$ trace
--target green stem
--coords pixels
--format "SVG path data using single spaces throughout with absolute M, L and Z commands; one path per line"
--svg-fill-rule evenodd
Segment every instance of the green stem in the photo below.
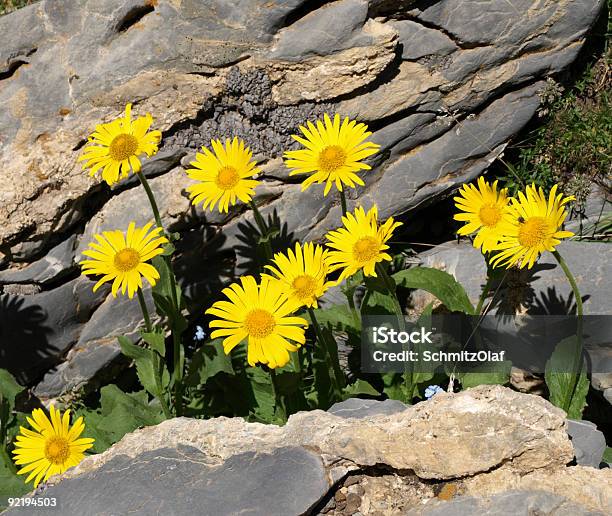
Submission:
M 142 313 L 144 318 L 146 331 L 151 333 L 152 328 L 149 314 L 141 287 L 137 290 L 137 294 Z
M 397 297 L 396 286 L 395 282 L 387 273 L 382 263 L 376 263 L 376 271 L 383 281 L 384 284 L 391 297 L 398 322 L 400 331 L 404 331 L 406 330 L 404 315 Z M 411 404 L 412 400 L 412 394 L 414 389 L 413 378 L 413 371 L 414 365 L 411 361 L 404 364 L 404 375 L 403 373 L 405 403 Z M 411 344 L 403 351 L 411 351 Z
M 255 220 L 262 238 L 265 238 L 264 245 L 264 249 L 268 262 L 272 259 L 273 254 L 271 244 L 268 236 L 269 232 L 266 224 L 254 200 L 251 198 L 250 204 L 251 208 L 252 208 Z
M 152 328 L 151 321 L 142 290 L 140 288 L 136 291 L 145 322 L 145 328 L 147 332 L 151 332 Z M 161 358 L 156 351 L 153 351 L 154 361 L 153 365 L 155 372 L 155 379 L 158 391 L 158 392 L 162 393 L 161 378 L 161 371 L 162 365 Z M 164 414 L 167 419 L 171 418 L 171 413 L 163 394 L 160 394 L 159 398 L 158 398 Z
M 480 315 L 485 301 L 490 290 L 493 282 L 493 276 L 488 273 L 486 283 L 483 289 L 480 297 L 475 311 L 475 315 Z
M 332 382 L 334 391 L 339 400 L 341 399 L 342 393 L 342 386 L 339 380 L 338 373 L 340 370 L 339 364 L 335 363 L 338 361 L 334 357 L 334 353 L 332 353 L 331 345 L 325 336 L 316 318 L 315 312 L 312 307 L 308 307 L 308 312 L 314 328 L 317 342 L 321 346 L 322 346 L 326 353 L 333 372 L 333 378 L 330 378 Z M 337 358 L 337 353 L 335 355 Z
M 555 249 L 553 255 L 563 270 L 572 289 L 575 299 L 578 318 L 577 325 L 577 341 L 576 352 L 574 358 L 574 373 L 572 376 L 572 385 L 564 404 L 563 408 L 567 413 L 571 406 L 583 367 L 582 354 L 582 334 L 583 308 L 582 299 L 576 281 L 567 264 L 559 252 Z
M 405 321 L 403 312 L 401 306 L 397 297 L 396 289 L 396 285 L 392 278 L 388 274 L 385 269 L 381 262 L 376 263 L 376 271 L 383 281 L 387 290 L 391 297 L 401 331 L 405 331 Z
M 343 217 L 347 215 L 347 202 L 345 193 L 344 189 L 340 191 L 341 207 L 342 211 L 342 215 Z
M 182 414 L 182 388 L 183 366 L 181 358 L 180 347 L 181 344 L 179 336 L 175 330 L 171 320 L 171 330 L 173 342 L 173 346 L 174 366 L 172 374 L 172 380 L 175 390 L 175 411 L 177 416 Z M 153 193 L 146 177 L 143 173 L 137 173 L 139 179 L 147 195 L 157 226 L 165 232 L 158 207 Z M 180 313 L 180 307 L 178 301 L 176 279 L 172 269 L 171 260 L 170 256 L 164 255 L 164 259 L 168 267 L 171 286 L 171 295 L 173 308 L 176 313 Z
M 148 182 L 148 181 L 143 173 L 136 173 L 145 191 L 152 209 L 157 226 L 163 229 L 163 227 L 158 207 L 153 193 Z
M 276 374 L 275 369 L 269 369 L 270 373 L 272 389 L 275 402 L 275 415 L 285 424 L 287 420 L 287 416 L 286 411 L 281 399 L 280 392 L 278 388 Z

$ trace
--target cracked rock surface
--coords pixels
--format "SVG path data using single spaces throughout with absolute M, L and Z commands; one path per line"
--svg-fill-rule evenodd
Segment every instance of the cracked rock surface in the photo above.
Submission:
M 67 301 L 57 302 L 79 274 L 76 262 L 93 233 L 149 218 L 145 200 L 133 178 L 111 189 L 82 171 L 76 160 L 88 135 L 98 123 L 116 118 L 131 101 L 135 116 L 150 112 L 164 135 L 159 154 L 143 167 L 160 196 L 164 220 L 172 230 L 181 232 L 183 244 L 175 258 L 191 310 L 200 310 L 209 304 L 211 294 L 236 271 L 227 266 L 228 256 L 254 245 L 248 238 L 252 215 L 240 205 L 224 217 L 191 207 L 184 193 L 189 181 L 184 171 L 195 151 L 214 137 L 242 136 L 262 162 L 264 184 L 257 193 L 265 216 L 276 217 L 285 224 L 280 240 L 319 239 L 338 222 L 340 200 L 316 187 L 303 194 L 295 177 L 289 178 L 280 158 L 300 124 L 329 112 L 358 118 L 369 124 L 382 151 L 371 159 L 372 171 L 364 175 L 365 187 L 350 191 L 349 206 L 378 204 L 381 217 L 400 216 L 451 195 L 460 185 L 480 175 L 534 115 L 547 77 L 568 67 L 576 58 L 605 1 L 601 0 L 401 0 L 348 0 L 326 1 L 288 0 L 226 2 L 222 0 L 45 0 L 0 18 L 0 164 L 4 180 L 0 200 L 0 318 L 21 323 L 0 327 L 0 356 L 8 355 L 14 340 L 39 348 L 45 360 L 31 359 L 28 382 L 37 383 L 49 373 L 39 391 L 43 397 L 55 397 L 86 384 L 91 377 L 113 365 L 115 357 L 108 347 L 101 353 L 93 352 L 114 339 L 119 331 L 100 329 L 95 315 L 112 301 L 88 300 L 79 320 L 70 320 L 68 331 L 48 321 L 63 320 Z M 97 362 L 84 369 L 69 351 L 76 343 Z M 130 322 L 131 332 L 140 321 L 112 311 Z M 13 373 L 25 367 L 8 358 Z M 238 259 L 240 271 L 249 265 Z
M 558 507 L 576 510 L 573 514 L 609 514 L 612 471 L 567 465 L 573 458 L 573 449 L 566 432 L 565 413 L 538 396 L 522 394 L 500 386 L 482 386 L 455 394 L 442 394 L 399 412 L 384 407 L 378 414 L 369 402 L 364 413 L 341 416 L 321 411 L 303 412 L 293 415 L 284 427 L 246 422 L 238 417 L 203 420 L 177 418 L 130 433 L 104 453 L 86 458 L 79 466 L 50 481 L 43 494 L 61 499 L 63 514 L 99 514 L 193 514 L 193 507 L 201 507 L 205 514 L 396 514 L 400 513 L 421 514 L 460 514 L 488 514 L 509 507 L 513 491 L 527 491 L 521 505 L 542 510 L 538 514 L 570 514 L 550 510 Z

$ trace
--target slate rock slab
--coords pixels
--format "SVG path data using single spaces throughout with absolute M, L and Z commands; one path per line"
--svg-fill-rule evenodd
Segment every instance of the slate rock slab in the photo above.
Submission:
M 598 430 L 595 424 L 586 420 L 574 420 L 568 419 L 568 430 L 575 452 L 576 463 L 580 465 L 599 468 L 606 448 L 606 440 L 604 434 Z
M 327 412 L 343 418 L 363 418 L 374 415 L 393 414 L 400 412 L 406 409 L 407 405 L 397 400 L 390 399 L 382 401 L 366 399 L 350 398 L 344 401 L 336 403 L 329 408 Z
M 235 455 L 220 465 L 211 464 L 208 457 L 198 449 L 186 445 L 175 448 L 165 448 L 140 454 L 136 457 L 118 456 L 95 471 L 66 481 L 42 491 L 45 497 L 56 497 L 62 516 L 107 516 L 124 514 L 143 515 L 191 516 L 195 514 L 216 515 L 220 516 L 242 514 L 266 516 L 286 516 L 303 514 L 325 494 L 330 487 L 320 456 L 300 447 L 286 447 L 260 454 L 253 452 Z M 38 513 L 57 515 L 58 510 L 42 510 Z M 21 514 L 18 509 L 6 514 Z

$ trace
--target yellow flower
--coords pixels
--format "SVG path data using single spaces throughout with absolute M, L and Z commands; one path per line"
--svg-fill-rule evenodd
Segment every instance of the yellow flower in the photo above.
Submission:
M 391 260 L 391 256 L 385 252 L 389 247 L 386 243 L 392 235 L 394 229 L 402 224 L 391 217 L 379 228 L 377 207 L 375 205 L 366 213 L 362 207 L 358 207 L 354 213 L 349 213 L 342 218 L 344 227 L 327 233 L 328 247 L 336 250 L 330 252 L 329 260 L 332 265 L 331 271 L 343 268 L 339 281 L 351 276 L 361 269 L 366 276 L 377 276 L 375 269 L 376 263 Z
M 474 247 L 481 248 L 484 253 L 492 250 L 499 240 L 499 228 L 504 214 L 507 210 L 508 202 L 507 189 L 497 190 L 497 180 L 491 185 L 479 176 L 478 181 L 478 188 L 472 184 L 465 185 L 459 190 L 460 196 L 454 197 L 457 206 L 463 213 L 455 214 L 454 219 L 466 223 L 456 232 L 460 235 L 467 235 L 478 231 L 474 241 Z
M 305 138 L 293 134 L 294 139 L 303 145 L 304 149 L 284 152 L 286 166 L 293 170 L 289 175 L 312 173 L 303 183 L 302 190 L 306 190 L 311 184 L 327 182 L 324 191 L 324 196 L 328 193 L 334 183 L 340 192 L 344 184 L 354 188 L 356 184 L 364 186 L 364 181 L 355 173 L 361 170 L 371 170 L 370 166 L 360 161 L 378 152 L 380 145 L 365 140 L 372 134 L 365 124 L 357 122 L 346 117 L 340 125 L 340 117 L 337 113 L 332 121 L 327 113 L 323 122 L 317 120 L 316 125 L 307 121 L 308 128 L 299 126 Z
M 157 130 L 148 132 L 153 120 L 150 113 L 143 117 L 138 117 L 135 121 L 131 121 L 131 104 L 127 104 L 125 110 L 125 116 L 108 123 L 98 125 L 94 133 L 89 136 L 83 155 L 78 158 L 79 161 L 87 160 L 82 169 L 90 168 L 90 176 L 94 176 L 101 168 L 103 180 L 111 185 L 128 176 L 130 169 L 136 173 L 141 170 L 140 155 L 145 154 L 149 157 L 157 153 L 159 143 L 161 139 L 161 132 Z
M 54 475 L 63 473 L 68 469 L 79 464 L 84 459 L 84 452 L 93 446 L 94 438 L 79 438 L 85 428 L 82 417 L 79 417 L 70 427 L 70 413 L 69 409 L 63 415 L 51 405 L 50 410 L 51 421 L 42 409 L 33 409 L 32 418 L 28 417 L 27 421 L 34 430 L 33 431 L 20 426 L 20 435 L 16 436 L 15 450 L 13 451 L 15 463 L 19 466 L 24 466 L 18 471 L 19 475 L 30 473 L 24 482 L 34 481 L 34 487 Z
M 218 201 L 218 208 L 220 212 L 228 212 L 228 205 L 235 205 L 237 198 L 245 204 L 250 201 L 259 182 L 251 178 L 260 172 L 252 158 L 252 153 L 242 140 L 235 137 L 232 141 L 226 138 L 224 146 L 219 139 L 210 141 L 215 154 L 208 149 L 202 146 L 203 153 L 197 153 L 195 161 L 190 164 L 195 167 L 186 171 L 189 177 L 200 182 L 187 188 L 194 205 L 204 202 L 203 208 L 213 210 Z
M 223 344 L 225 353 L 229 354 L 232 349 L 241 342 L 248 338 L 247 361 L 252 366 L 261 362 L 271 368 L 283 367 L 289 360 L 289 351 L 294 352 L 305 342 L 305 328 L 308 322 L 300 317 L 290 316 L 298 307 L 295 303 L 290 302 L 281 283 L 267 276 L 263 276 L 259 286 L 253 276 L 240 277 L 240 284 L 235 283 L 222 291 L 230 301 L 221 300 L 216 303 L 205 312 L 221 318 L 210 322 L 210 328 L 218 328 L 211 333 L 211 338 L 225 337 Z
M 120 287 L 122 295 L 128 292 L 128 296 L 132 298 L 137 290 L 142 287 L 142 275 L 147 279 L 151 286 L 155 285 L 160 276 L 157 270 L 151 265 L 145 262 L 163 253 L 162 245 L 168 242 L 167 238 L 160 236 L 162 229 L 157 227 L 150 231 L 153 224 L 149 223 L 142 228 L 136 228 L 135 223 L 131 221 L 125 234 L 121 230 L 109 231 L 94 235 L 96 241 L 89 244 L 92 249 L 86 250 L 82 253 L 92 259 L 80 261 L 84 275 L 104 275 L 93 288 L 94 293 L 103 283 L 113 281 L 112 293 L 115 298 Z
M 512 205 L 500 225 L 500 241 L 495 250 L 501 251 L 494 256 L 491 262 L 495 267 L 502 265 L 509 267 L 517 265 L 521 268 L 531 268 L 543 251 L 554 251 L 561 239 L 573 236 L 572 232 L 560 230 L 567 215 L 564 205 L 576 198 L 572 196 L 564 197 L 562 193 L 557 195 L 557 184 L 552 188 L 547 198 L 542 188 L 537 189 L 534 184 L 526 188 L 526 195 L 519 191 L 519 200 L 512 199 Z
M 297 242 L 295 246 L 295 251 L 288 249 L 286 255 L 278 252 L 271 261 L 277 266 L 265 265 L 283 285 L 283 289 L 291 300 L 300 306 L 304 306 L 318 308 L 317 300 L 335 282 L 327 282 L 326 277 L 329 269 L 328 260 L 329 251 L 318 245 L 308 242 L 303 247 Z

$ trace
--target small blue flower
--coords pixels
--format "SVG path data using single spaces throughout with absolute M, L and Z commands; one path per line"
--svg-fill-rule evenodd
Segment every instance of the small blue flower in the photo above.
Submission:
M 196 331 L 194 335 L 194 340 L 199 341 L 205 340 L 206 334 L 201 326 L 197 325 L 199 326 L 196 326 Z
M 426 388 L 425 393 L 425 397 L 428 399 L 432 398 L 435 395 L 441 392 L 444 392 L 444 389 L 438 385 L 431 385 Z

